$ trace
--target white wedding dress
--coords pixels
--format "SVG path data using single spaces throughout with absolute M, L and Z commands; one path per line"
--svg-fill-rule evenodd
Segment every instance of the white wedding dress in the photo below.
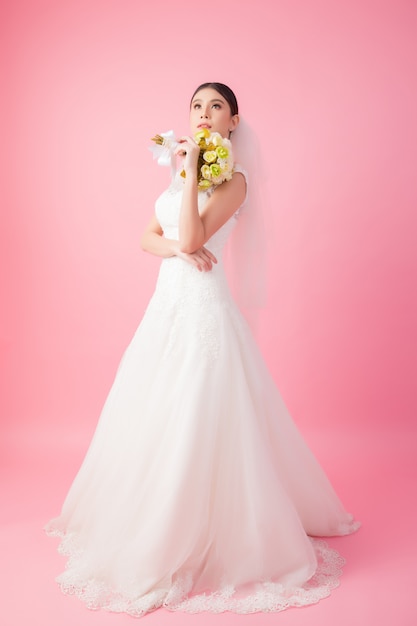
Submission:
M 45 526 L 48 534 L 61 536 L 60 552 L 69 556 L 66 570 L 57 579 L 64 592 L 77 594 L 90 608 L 122 612 L 138 617 L 160 606 L 173 610 L 249 613 L 259 611 L 275 611 L 318 602 L 338 584 L 343 558 L 317 537 L 348 534 L 360 526 L 346 512 L 325 475 L 296 428 L 264 362 L 247 325 L 230 294 L 220 256 L 238 217 L 237 213 L 205 244 L 219 260 L 210 272 L 200 272 L 179 257 L 163 259 L 154 295 L 136 332 L 123 357 L 85 459 L 69 491 L 60 516 Z M 156 202 L 156 214 L 167 238 L 177 238 L 183 180 L 178 176 Z M 199 192 L 199 205 L 204 206 L 210 192 Z

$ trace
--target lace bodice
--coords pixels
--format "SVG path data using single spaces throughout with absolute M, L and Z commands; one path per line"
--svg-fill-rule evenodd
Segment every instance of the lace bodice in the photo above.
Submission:
M 179 257 L 175 256 L 163 259 L 161 265 L 155 292 L 149 305 L 153 314 L 158 313 L 165 315 L 170 311 L 175 311 L 176 317 L 189 311 L 198 309 L 203 306 L 207 310 L 232 301 L 222 259 L 224 247 L 237 222 L 240 208 L 204 245 L 217 257 L 217 262 L 209 272 L 200 272 L 191 264 Z M 155 209 L 156 215 L 166 237 L 173 239 L 178 239 L 178 228 L 184 179 L 178 174 L 174 179 L 168 189 L 157 199 Z M 199 211 L 203 208 L 211 195 L 212 190 L 198 192 Z
M 200 346 L 201 352 L 211 363 L 215 362 L 218 354 L 219 344 L 218 314 L 220 308 L 227 307 L 236 318 L 236 327 L 240 328 L 241 324 L 228 284 L 222 258 L 225 245 L 236 224 L 241 206 L 230 219 L 206 242 L 205 246 L 216 256 L 217 260 L 211 271 L 201 272 L 182 258 L 175 256 L 163 259 L 161 265 L 155 291 L 147 309 L 148 314 L 155 319 L 163 320 L 171 329 L 166 354 L 170 356 L 179 349 L 177 342 L 177 332 L 183 325 L 185 320 L 199 318 L 199 323 L 195 328 L 194 343 Z M 156 201 L 156 215 L 166 237 L 172 239 L 178 239 L 178 227 L 184 180 L 178 173 L 170 186 Z M 211 190 L 197 193 L 200 212 L 212 194 Z M 239 168 L 238 171 L 245 172 Z

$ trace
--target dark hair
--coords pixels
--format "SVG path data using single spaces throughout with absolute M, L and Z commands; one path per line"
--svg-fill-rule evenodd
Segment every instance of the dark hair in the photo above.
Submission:
M 209 82 L 199 85 L 194 92 L 191 99 L 191 103 L 198 92 L 203 89 L 210 88 L 216 90 L 219 94 L 223 96 L 229 105 L 231 110 L 231 115 L 233 116 L 238 114 L 238 105 L 236 97 L 233 91 L 226 85 L 222 83 L 216 82 Z

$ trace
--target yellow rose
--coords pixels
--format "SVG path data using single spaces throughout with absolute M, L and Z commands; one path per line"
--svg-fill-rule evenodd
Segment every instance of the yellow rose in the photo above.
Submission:
M 218 146 L 216 149 L 217 156 L 221 159 L 227 159 L 229 155 L 229 151 L 225 147 L 221 146 Z
M 209 165 L 206 164 L 202 166 L 200 171 L 204 179 L 210 179 L 211 175 L 210 173 L 210 169 Z
M 215 178 L 219 177 L 221 173 L 221 169 L 219 165 L 215 163 L 214 163 L 209 166 L 211 176 Z
M 206 128 L 202 128 L 201 130 L 196 133 L 194 137 L 196 142 L 199 143 L 200 141 L 205 139 L 209 137 L 210 135 L 210 133 L 208 129 Z
M 217 159 L 217 155 L 215 151 L 213 150 L 208 150 L 204 152 L 203 157 L 204 161 L 205 161 L 208 163 L 214 163 Z
M 200 181 L 198 187 L 203 190 L 205 190 L 212 186 L 210 185 L 212 184 L 209 180 L 203 179 L 205 180 Z

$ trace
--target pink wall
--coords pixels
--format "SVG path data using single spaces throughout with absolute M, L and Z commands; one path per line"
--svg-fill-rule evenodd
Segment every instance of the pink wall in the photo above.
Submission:
M 259 134 L 268 163 L 270 208 L 270 298 L 258 340 L 293 416 L 305 427 L 373 428 L 411 426 L 417 409 L 415 388 L 417 296 L 416 283 L 416 55 L 416 3 L 410 1 L 258 0 L 213 0 L 209 3 L 163 0 L 144 3 L 132 0 L 16 0 L 0 10 L 3 81 L 2 110 L 1 286 L 2 418 L 8 430 L 33 425 L 38 432 L 83 425 L 92 430 L 120 358 L 137 325 L 153 288 L 159 261 L 139 251 L 139 235 L 152 212 L 154 200 L 166 183 L 168 172 L 156 167 L 148 150 L 151 135 L 169 128 L 187 131 L 188 100 L 195 86 L 208 79 L 229 83 L 238 95 L 242 112 Z

